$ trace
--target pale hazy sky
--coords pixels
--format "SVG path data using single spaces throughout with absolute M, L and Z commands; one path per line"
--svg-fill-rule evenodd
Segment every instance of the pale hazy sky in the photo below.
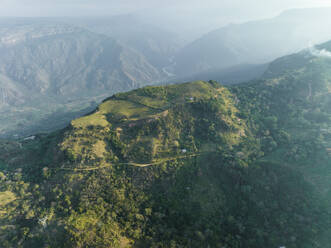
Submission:
M 331 0 L 0 0 L 0 16 L 80 16 L 111 15 L 130 12 L 147 9 L 154 9 L 158 11 L 173 11 L 181 14 L 202 13 L 219 12 L 231 16 L 243 15 L 245 17 L 256 16 L 256 19 L 276 14 L 283 10 L 291 8 L 303 8 L 312 7 L 331 6 Z

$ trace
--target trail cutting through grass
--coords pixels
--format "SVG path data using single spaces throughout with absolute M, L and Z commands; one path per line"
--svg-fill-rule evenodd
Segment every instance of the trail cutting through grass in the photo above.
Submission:
M 186 155 L 168 158 L 160 160 L 156 162 L 150 163 L 146 163 L 144 164 L 131 162 L 123 163 L 118 163 L 116 164 L 123 165 L 130 165 L 138 167 L 146 167 L 161 164 L 166 162 L 173 161 L 178 159 L 182 159 L 186 158 L 195 157 L 202 155 L 204 153 L 196 153 L 194 154 Z M 107 165 L 95 167 L 85 168 L 73 168 L 75 169 L 67 168 L 60 168 L 61 170 L 78 171 L 90 171 L 97 170 L 109 167 L 113 165 L 114 164 L 107 164 Z M 206 151 L 205 153 L 207 153 Z

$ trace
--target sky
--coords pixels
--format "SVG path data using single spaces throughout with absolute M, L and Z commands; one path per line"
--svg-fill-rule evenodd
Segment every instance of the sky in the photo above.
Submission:
M 319 7 L 324 6 L 331 6 L 331 0 L 0 0 L 0 16 L 84 16 L 113 15 L 151 9 L 158 11 L 162 11 L 185 14 L 200 13 L 208 13 L 212 12 L 215 14 L 219 12 L 228 16 L 241 16 L 248 18 L 257 17 L 256 19 L 276 14 L 286 9 L 293 8 Z
M 285 10 L 294 8 L 331 7 L 331 0 L 0 0 L 0 17 L 76 17 L 97 16 L 104 17 L 130 13 L 134 13 L 149 23 L 178 33 L 185 34 L 186 39 L 192 39 L 210 31 L 227 25 L 231 23 L 241 23 L 249 21 L 274 17 Z

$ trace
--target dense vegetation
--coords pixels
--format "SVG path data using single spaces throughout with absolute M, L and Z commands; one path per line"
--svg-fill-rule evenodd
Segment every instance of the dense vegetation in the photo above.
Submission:
M 66 129 L 47 135 L 38 135 L 33 139 L 16 142 L 8 141 L 1 142 L 0 173 L 0 247 L 227 247 L 232 248 L 253 247 L 278 247 L 283 246 L 297 248 L 325 247 L 330 244 L 331 181 L 330 176 L 331 119 L 330 102 L 331 63 L 329 58 L 315 57 L 305 52 L 277 60 L 271 64 L 263 80 L 232 87 L 225 87 L 213 81 L 156 87 L 147 87 L 126 93 L 117 94 L 105 100 L 93 113 L 72 121 Z

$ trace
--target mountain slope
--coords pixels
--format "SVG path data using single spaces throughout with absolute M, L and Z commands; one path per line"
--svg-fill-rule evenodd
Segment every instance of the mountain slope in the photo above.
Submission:
M 302 173 L 307 180 L 313 184 L 322 197 L 322 201 L 327 207 L 329 214 L 331 207 L 331 201 L 330 194 L 331 190 L 330 177 L 331 173 L 330 168 L 330 149 L 331 145 L 330 132 L 331 120 L 330 103 L 331 61 L 328 53 L 331 51 L 329 42 L 317 46 L 313 51 L 309 50 L 305 50 L 299 53 L 278 59 L 271 64 L 264 76 L 266 79 L 261 82 L 254 84 L 245 89 L 248 93 L 245 103 L 251 115 L 266 120 L 260 133 L 264 141 L 273 151 L 265 159 L 285 162 Z M 326 246 L 331 242 L 328 239 L 330 231 L 330 224 L 327 228 L 328 232 L 321 238 Z M 256 104 L 250 104 L 253 100 Z M 287 141 L 285 146 L 283 141 Z
M 146 62 L 144 60 L 142 56 L 127 48 L 123 47 L 115 41 L 104 36 L 94 34 L 81 29 L 68 27 L 51 27 L 47 26 L 47 32 L 52 33 L 49 35 L 42 30 L 37 30 L 41 33 L 39 38 L 36 33 L 36 31 L 24 35 L 28 37 L 31 36 L 34 38 L 11 39 L 14 44 L 9 44 L 9 36 L 19 35 L 12 31 L 1 39 L 7 39 L 1 51 L 2 55 L 0 68 L 2 73 L 10 78 L 20 84 L 30 88 L 30 89 L 39 93 L 47 93 L 63 95 L 68 94 L 80 94 L 86 89 L 95 91 L 100 90 L 116 88 L 123 90 L 138 85 L 139 83 L 158 79 L 159 75 L 156 69 Z M 61 32 L 57 30 L 61 28 Z
M 176 52 L 182 47 L 184 42 L 179 38 L 177 34 L 166 29 L 156 26 L 154 21 L 150 20 L 149 21 L 145 14 L 140 17 L 136 14 L 128 14 L 124 15 L 118 15 L 113 17 L 80 19 L 81 18 L 63 19 L 57 21 L 64 22 L 85 28 L 91 31 L 113 37 L 121 43 L 133 48 L 143 54 L 147 61 L 155 67 L 161 70 L 163 67 L 168 66 Z
M 278 57 L 295 52 L 299 51 L 310 45 L 326 41 L 330 39 L 331 35 L 329 28 L 331 11 L 328 7 L 321 9 L 309 9 L 289 10 L 274 18 L 258 21 L 254 21 L 242 24 L 233 24 L 209 33 L 196 40 L 182 49 L 178 54 L 174 60 L 175 74 L 179 76 L 185 76 L 204 71 L 220 69 L 242 64 L 262 64 L 273 60 Z
M 3 247 L 9 247 L 17 243 L 22 246 L 81 247 L 275 247 L 282 246 L 304 248 L 319 247 L 329 244 L 330 210 L 329 156 L 327 151 L 330 134 L 317 135 L 320 127 L 330 127 L 329 108 L 329 94 L 320 95 L 329 87 L 330 60 L 305 52 L 280 59 L 271 64 L 263 80 L 228 88 L 212 81 L 157 87 L 147 87 L 126 93 L 117 94 L 105 100 L 94 112 L 75 120 L 65 129 L 47 136 L 37 136 L 33 139 L 16 142 L 3 142 L 1 148 L 1 197 L 9 200 L 0 202 L 6 211 L 0 215 L 4 227 L 0 235 Z
M 15 129 L 24 129 L 34 125 L 35 130 L 40 117 L 34 120 L 22 118 L 14 112 L 24 112 L 34 116 L 38 111 L 40 116 L 50 115 L 60 110 L 68 109 L 68 112 L 77 111 L 89 106 L 91 101 L 101 99 L 108 95 L 119 91 L 123 91 L 160 80 L 164 75 L 146 61 L 142 55 L 132 49 L 123 46 L 116 41 L 105 36 L 92 33 L 86 30 L 66 25 L 33 23 L 29 25 L 15 25 L 9 29 L 7 24 L 0 29 L 2 36 L 0 44 L 0 51 L 2 55 L 0 59 L 0 88 L 2 93 L 0 99 L 2 112 L 14 117 L 7 122 L 18 124 L 9 126 L 5 121 L 1 123 L 2 128 L 1 133 L 9 132 Z M 17 123 L 16 118 L 21 124 Z

